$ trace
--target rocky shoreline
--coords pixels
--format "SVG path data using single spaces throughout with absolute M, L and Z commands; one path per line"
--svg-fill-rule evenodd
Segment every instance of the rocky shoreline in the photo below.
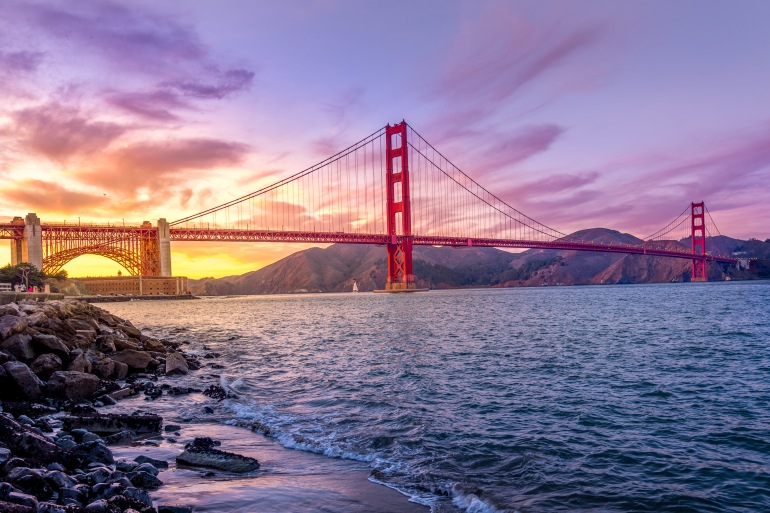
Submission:
M 140 412 L 129 414 L 101 414 L 99 409 L 123 398 L 143 394 L 150 399 L 166 393 L 172 396 L 200 391 L 213 399 L 223 399 L 227 392 L 215 385 L 204 391 L 156 384 L 159 376 L 185 374 L 202 366 L 196 358 L 180 350 L 180 344 L 147 336 L 129 322 L 83 301 L 63 300 L 45 302 L 21 301 L 0 306 L 0 511 L 32 513 L 183 513 L 192 511 L 192 507 L 178 504 L 154 504 L 150 492 L 163 485 L 158 475 L 169 462 L 140 456 L 131 461 L 115 459 L 109 446 L 132 446 L 157 445 L 157 440 L 178 435 L 179 426 L 164 425 L 161 416 Z M 176 459 L 176 464 L 230 472 L 252 472 L 260 467 L 256 459 L 220 450 L 217 441 L 202 436 L 190 442 Z

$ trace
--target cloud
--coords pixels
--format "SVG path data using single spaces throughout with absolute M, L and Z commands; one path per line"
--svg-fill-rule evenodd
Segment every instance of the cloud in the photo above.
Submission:
M 0 74 L 6 75 L 10 75 L 14 73 L 28 73 L 35 72 L 38 68 L 42 61 L 44 56 L 43 52 L 32 52 L 26 51 L 6 52 L 0 51 Z
M 542 124 L 542 125 L 526 127 L 522 129 L 513 137 L 500 134 L 491 136 L 492 141 L 474 160 L 474 173 L 485 173 L 504 170 L 508 166 L 521 162 L 537 154 L 547 151 L 551 146 L 566 130 L 565 128 L 554 124 Z
M 70 215 L 80 213 L 91 209 L 108 205 L 110 201 L 106 196 L 70 190 L 57 183 L 40 180 L 24 180 L 4 186 L 0 191 L 0 195 L 9 203 L 23 204 L 28 210 L 43 212 L 47 215 L 51 213 Z
M 599 24 L 570 27 L 563 23 L 556 21 L 546 24 L 534 25 L 513 14 L 508 8 L 495 8 L 484 11 L 477 19 L 471 21 L 464 26 L 448 52 L 448 57 L 439 76 L 428 89 L 427 97 L 433 101 L 451 105 L 453 110 L 463 111 L 462 119 L 465 125 L 479 122 L 495 115 L 500 105 L 509 102 L 525 87 L 544 77 L 551 71 L 564 66 L 575 56 L 601 39 L 606 31 Z
M 155 193 L 172 188 L 177 184 L 170 182 L 173 176 L 185 171 L 214 169 L 242 164 L 249 151 L 249 147 L 243 144 L 213 139 L 199 138 L 165 141 L 138 142 L 108 153 L 98 167 L 78 174 L 79 178 L 87 184 L 113 190 L 137 190 L 144 187 Z M 191 178 L 186 174 L 185 179 Z
M 548 196 L 574 191 L 584 186 L 595 183 L 599 176 L 599 172 L 585 172 L 587 173 L 569 174 L 556 174 L 548 176 L 542 179 L 518 185 L 501 192 L 501 197 L 516 198 L 530 198 L 542 196 Z
M 250 87 L 253 81 L 255 74 L 254 72 L 242 69 L 234 69 L 222 72 L 220 71 L 213 71 L 211 81 L 207 82 L 202 81 L 182 80 L 168 82 L 162 85 L 176 89 L 185 96 L 201 99 L 222 99 L 235 93 Z
M 123 110 L 143 118 L 156 121 L 177 121 L 179 117 L 175 110 L 191 109 L 192 105 L 179 97 L 177 93 L 164 90 L 156 90 L 148 92 L 115 92 L 107 94 L 105 100 L 110 104 Z
M 57 102 L 45 104 L 21 110 L 12 114 L 12 125 L 11 130 L 26 148 L 57 162 L 64 163 L 72 156 L 93 154 L 102 150 L 127 131 L 127 127 L 110 122 L 93 121 L 86 117 L 76 108 L 63 105 Z
M 100 0 L 85 0 L 78 2 L 44 3 L 17 3 L 16 8 L 21 15 L 40 30 L 68 44 L 73 43 L 86 47 L 95 55 L 100 56 L 110 64 L 125 69 L 155 74 L 186 61 L 198 61 L 206 57 L 207 49 L 194 31 L 170 19 L 132 5 Z

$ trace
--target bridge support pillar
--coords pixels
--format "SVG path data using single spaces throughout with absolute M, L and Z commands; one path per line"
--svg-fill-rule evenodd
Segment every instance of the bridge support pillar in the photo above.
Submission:
M 158 219 L 158 243 L 160 272 L 160 276 L 165 277 L 172 277 L 170 247 L 170 229 L 169 224 L 165 218 Z
M 160 255 L 159 238 L 157 234 L 157 230 L 153 229 L 150 221 L 144 221 L 141 226 L 139 246 L 140 248 L 141 276 L 160 276 Z
M 23 258 L 23 239 L 11 239 L 11 265 L 15 266 L 24 261 Z M 22 232 L 25 223 L 23 218 L 17 216 L 12 219 L 12 224 L 22 227 Z
M 387 246 L 388 254 L 388 274 L 385 292 L 407 292 L 416 290 L 412 262 L 412 243 L 407 132 L 407 123 L 403 121 L 393 126 L 387 124 L 386 131 L 386 153 L 387 225 L 390 242 Z
M 25 225 L 24 226 L 22 239 L 13 239 L 11 242 L 11 264 L 16 265 L 23 263 L 29 263 L 35 266 L 38 270 L 42 270 L 43 266 L 43 251 L 41 221 L 35 213 L 29 213 L 24 219 L 17 217 L 12 220 L 13 224 Z
M 692 281 L 707 281 L 706 251 L 705 242 L 706 244 L 705 229 L 705 206 L 704 202 L 696 203 L 691 203 L 691 249 L 694 256 L 692 263 Z

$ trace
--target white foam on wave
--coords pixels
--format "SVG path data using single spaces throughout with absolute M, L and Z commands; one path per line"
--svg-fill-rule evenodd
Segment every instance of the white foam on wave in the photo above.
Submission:
M 490 504 L 484 501 L 475 494 L 471 493 L 465 493 L 454 488 L 452 492 L 453 497 L 452 502 L 457 507 L 462 509 L 468 513 L 502 513 L 501 511 Z
M 226 401 L 226 405 L 235 415 L 234 423 L 241 421 L 256 421 L 270 429 L 270 436 L 278 441 L 282 446 L 291 449 L 322 454 L 329 457 L 366 462 L 370 462 L 374 459 L 373 455 L 364 454 L 353 450 L 340 447 L 338 442 L 334 438 L 334 434 L 329 435 L 326 440 L 310 437 L 299 430 L 290 428 L 298 420 L 290 414 L 279 414 L 273 408 L 255 406 L 233 401 Z

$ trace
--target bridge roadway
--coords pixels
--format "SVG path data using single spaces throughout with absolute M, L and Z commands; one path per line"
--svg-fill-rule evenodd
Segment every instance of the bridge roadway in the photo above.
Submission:
M 641 245 L 619 244 L 605 244 L 588 241 L 569 241 L 563 240 L 545 241 L 485 238 L 412 235 L 412 245 L 423 245 L 461 247 L 475 246 L 480 247 L 568 250 L 604 252 L 645 255 L 686 259 L 703 259 L 707 261 L 736 264 L 739 259 L 727 256 L 707 254 L 703 257 L 696 255 L 684 248 L 680 251 L 655 248 L 652 242 Z M 386 245 L 404 240 L 405 236 L 397 236 L 395 241 L 387 234 L 330 232 L 254 230 L 215 228 L 181 228 L 169 227 L 170 242 L 195 241 L 228 242 L 315 243 L 319 244 L 344 243 Z M 146 226 L 104 225 L 82 224 L 77 225 L 57 224 L 40 224 L 43 235 L 65 235 L 71 239 L 82 241 L 87 246 L 94 244 L 105 245 L 128 236 L 144 235 L 154 237 L 158 228 Z M 17 224 L 0 224 L 0 239 L 22 239 L 24 226 Z

